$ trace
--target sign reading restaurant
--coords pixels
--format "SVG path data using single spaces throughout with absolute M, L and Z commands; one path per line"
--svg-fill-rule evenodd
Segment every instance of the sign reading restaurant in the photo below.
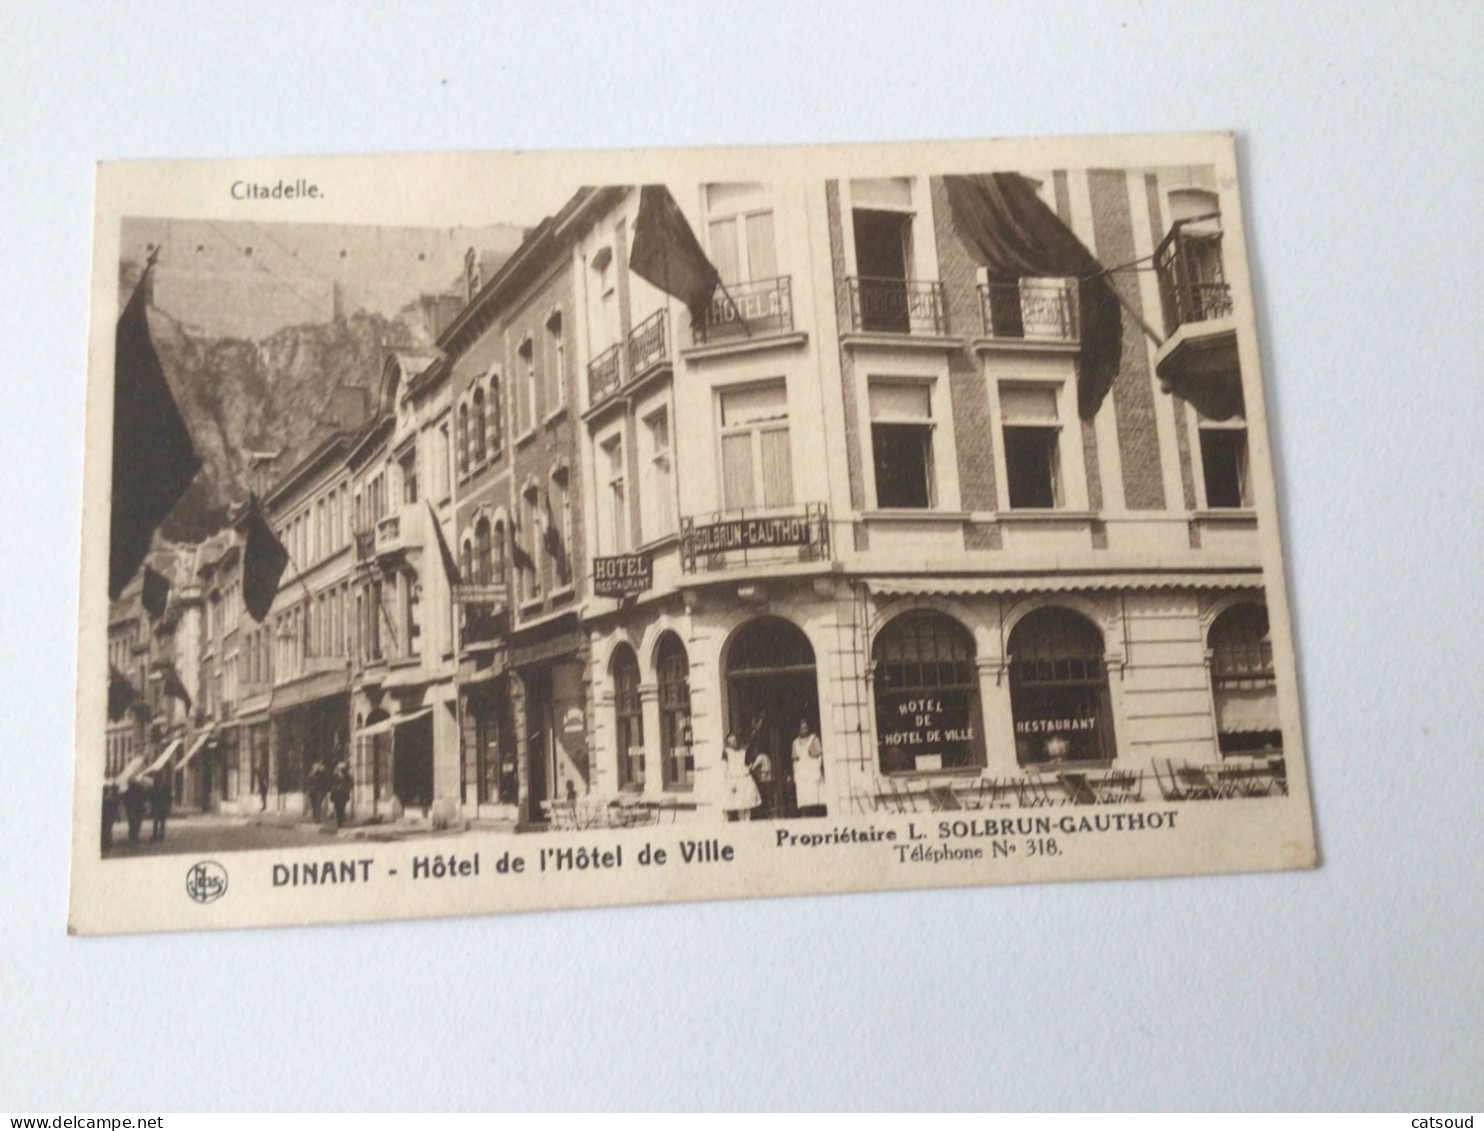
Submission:
M 593 558 L 593 591 L 596 596 L 623 597 L 646 591 L 652 587 L 653 581 L 652 560 L 648 554 L 625 554 L 613 556 Z

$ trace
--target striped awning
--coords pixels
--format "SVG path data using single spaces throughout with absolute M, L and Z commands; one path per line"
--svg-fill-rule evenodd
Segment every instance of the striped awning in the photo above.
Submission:
M 1066 573 L 1024 575 L 930 576 L 873 578 L 865 581 L 869 592 L 885 596 L 953 596 L 1085 591 L 1261 588 L 1263 584 L 1261 572 L 1121 572 L 1088 574 Z
M 183 745 L 183 740 L 175 739 L 170 742 L 159 756 L 150 764 L 145 772 L 152 774 L 157 772 L 167 765 L 179 751 Z
M 215 736 L 216 732 L 214 728 L 198 736 L 179 763 L 177 769 L 184 769 L 202 748 Z

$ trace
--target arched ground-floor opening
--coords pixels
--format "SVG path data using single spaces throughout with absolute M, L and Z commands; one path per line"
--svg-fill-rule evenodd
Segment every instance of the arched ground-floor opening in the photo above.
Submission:
M 793 770 L 793 744 L 803 725 L 818 736 L 820 724 L 820 703 L 814 650 L 803 630 L 779 616 L 763 616 L 738 628 L 726 647 L 724 665 L 727 696 L 727 732 L 736 734 L 747 752 L 747 761 L 760 790 L 761 802 L 754 815 L 760 818 L 793 817 L 799 810 Z M 811 801 L 818 790 L 805 794 Z

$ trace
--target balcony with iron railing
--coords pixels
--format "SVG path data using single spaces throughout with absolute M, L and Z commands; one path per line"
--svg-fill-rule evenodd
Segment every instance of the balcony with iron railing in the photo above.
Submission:
M 943 289 L 941 282 L 875 277 L 848 277 L 851 329 L 858 332 L 932 336 L 944 336 L 947 330 Z
M 978 286 L 982 329 L 986 339 L 996 342 L 1077 344 L 1080 338 L 1078 280 L 1070 279 L 1028 279 L 988 282 Z
M 802 563 L 828 562 L 832 557 L 828 505 L 821 502 L 763 508 L 743 508 L 681 518 L 678 542 L 681 568 L 686 573 L 739 570 Z
M 597 405 L 618 390 L 622 377 L 622 345 L 614 344 L 592 360 L 588 365 L 589 405 Z
M 630 380 L 635 380 L 647 374 L 655 367 L 669 360 L 669 345 L 668 322 L 666 311 L 662 309 L 654 312 L 631 330 L 627 344 Z
M 1230 288 L 1225 281 L 1221 246 L 1222 236 L 1219 226 L 1219 213 L 1177 222 L 1156 250 L 1154 258 L 1167 334 L 1172 334 L 1182 325 L 1229 317 L 1233 312 Z
M 793 331 L 793 313 L 790 275 L 728 284 L 718 287 L 712 300 L 692 327 L 694 343 L 699 346 L 757 336 L 787 334 Z
M 1219 212 L 1177 221 L 1155 251 L 1154 259 L 1167 338 L 1156 351 L 1155 370 L 1163 384 L 1208 414 L 1224 420 L 1240 397 L 1240 372 L 1231 291 L 1225 280 Z

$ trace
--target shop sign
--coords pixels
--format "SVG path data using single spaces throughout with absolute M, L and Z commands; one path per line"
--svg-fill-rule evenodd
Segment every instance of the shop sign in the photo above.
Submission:
M 593 591 L 595 595 L 609 597 L 623 597 L 649 590 L 653 583 L 653 567 L 651 557 L 647 554 L 624 554 L 614 556 L 593 558 Z
M 508 585 L 504 583 L 475 584 L 467 583 L 451 586 L 452 599 L 455 603 L 503 606 L 508 602 Z
M 902 768 L 926 770 L 977 764 L 971 695 L 968 690 L 946 689 L 930 693 L 908 692 L 880 696 L 877 707 L 878 737 L 884 763 Z
M 690 552 L 697 554 L 718 553 L 733 550 L 746 550 L 786 546 L 809 545 L 812 540 L 812 523 L 808 516 L 742 519 L 692 527 L 689 532 Z

